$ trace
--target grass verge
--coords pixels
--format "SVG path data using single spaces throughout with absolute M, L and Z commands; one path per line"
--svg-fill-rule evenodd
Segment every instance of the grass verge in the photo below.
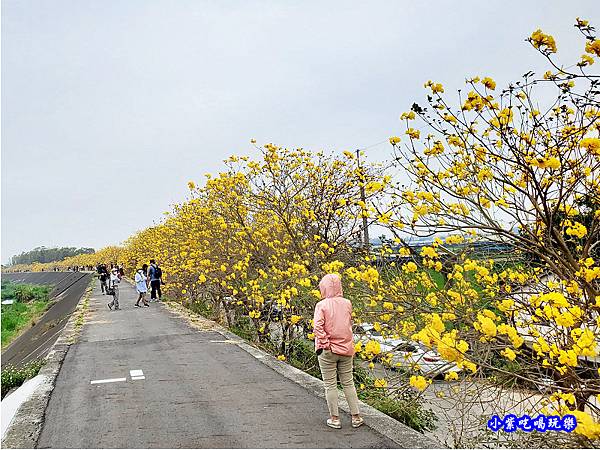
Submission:
M 16 368 L 9 366 L 1 371 L 1 397 L 3 398 L 10 390 L 23 384 L 27 380 L 37 375 L 42 367 L 45 363 L 45 359 L 41 359 L 32 362 L 21 368 Z
M 13 304 L 2 304 L 1 309 L 1 344 L 2 348 L 6 347 L 24 331 L 34 324 L 37 319 L 46 311 L 50 303 L 49 300 L 50 287 L 24 284 L 16 284 L 8 282 L 3 282 L 1 290 L 1 296 L 2 300 L 12 300 Z

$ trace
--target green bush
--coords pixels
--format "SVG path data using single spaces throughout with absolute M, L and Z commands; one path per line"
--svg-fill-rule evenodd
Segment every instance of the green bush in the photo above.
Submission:
M 50 286 L 21 284 L 17 284 L 14 289 L 14 295 L 17 300 L 21 302 L 40 301 L 47 300 L 50 290 Z
M 296 339 L 290 342 L 288 360 L 291 365 L 308 373 L 317 378 L 321 378 L 320 367 L 319 369 L 318 358 L 315 352 L 313 341 L 302 339 Z
M 201 300 L 195 300 L 187 306 L 193 312 L 207 318 L 212 318 L 214 314 L 212 306 L 208 303 Z
M 45 364 L 45 360 L 36 360 L 23 367 L 18 369 L 11 366 L 9 366 L 1 371 L 1 397 L 3 398 L 10 390 L 23 384 L 28 379 L 32 378 L 38 374 L 41 368 Z
M 14 299 L 14 284 L 8 281 L 2 281 L 1 288 L 1 298 L 2 300 L 9 299 Z
M 16 284 L 9 281 L 5 281 L 2 283 L 1 296 L 2 300 L 11 299 L 21 302 L 40 301 L 44 301 L 48 300 L 48 297 L 51 290 L 51 286 L 42 285 L 20 284 Z
M 242 316 L 237 318 L 236 323 L 229 328 L 233 333 L 237 335 L 243 339 L 253 342 L 255 342 L 257 338 L 257 333 L 255 328 L 250 318 L 246 316 Z
M 354 372 L 355 385 L 359 386 L 364 385 L 363 389 L 358 388 L 358 395 L 361 400 L 380 411 L 419 432 L 432 431 L 436 429 L 437 416 L 429 409 L 424 408 L 418 396 L 411 390 L 404 390 L 396 394 L 389 392 L 382 388 L 375 387 L 373 378 L 367 370 L 361 367 L 355 367 Z
M 28 306 L 20 303 L 15 303 L 12 305 L 4 305 L 2 308 L 2 332 L 6 331 L 11 332 L 17 329 L 21 325 L 21 321 L 19 320 L 22 316 L 22 315 L 28 311 Z
M 1 338 L 2 347 L 6 346 L 19 335 L 20 331 L 26 328 L 48 308 L 48 296 L 50 289 L 48 286 L 38 286 L 8 283 L 2 283 L 2 299 L 12 299 L 16 301 L 12 304 L 8 305 L 2 305 Z

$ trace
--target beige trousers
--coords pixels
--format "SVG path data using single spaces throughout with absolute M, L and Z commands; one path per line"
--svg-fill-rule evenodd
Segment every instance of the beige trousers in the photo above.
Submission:
M 330 415 L 339 417 L 337 381 L 338 376 L 343 388 L 345 397 L 347 401 L 352 415 L 359 414 L 357 395 L 353 379 L 353 356 L 344 356 L 333 353 L 329 350 L 324 350 L 318 358 L 323 381 L 325 385 L 326 398 Z

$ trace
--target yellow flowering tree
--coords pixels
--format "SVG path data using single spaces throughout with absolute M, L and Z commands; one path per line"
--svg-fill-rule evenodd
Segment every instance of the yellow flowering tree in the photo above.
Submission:
M 380 282 L 363 287 L 372 300 L 364 314 L 385 324 L 384 332 L 391 337 L 410 338 L 419 341 L 462 369 L 463 376 L 534 387 L 544 378 L 554 391 L 544 411 L 575 412 L 580 420 L 588 423 L 575 431 L 590 439 L 600 438 L 600 425 L 591 418 L 600 414 L 595 397 L 600 395 L 599 367 L 600 295 L 600 78 L 591 68 L 600 53 L 600 42 L 588 22 L 578 19 L 575 26 L 583 34 L 582 58 L 567 70 L 553 59 L 558 46 L 553 37 L 537 29 L 528 40 L 549 62 L 551 69 L 540 78 L 531 72 L 501 90 L 490 77 L 467 79 L 467 93 L 460 91 L 456 103 L 446 96 L 441 83 L 426 82 L 428 106 L 416 104 L 400 118 L 406 125 L 406 138 L 392 140 L 395 168 L 412 183 L 387 187 L 387 201 L 377 205 L 377 214 L 387 214 L 385 224 L 402 248 L 407 236 L 429 237 L 433 243 L 416 249 L 400 249 L 400 254 L 414 256 L 389 263 Z M 399 250 L 392 245 L 382 248 L 381 257 L 389 262 Z M 413 377 L 410 384 L 423 389 L 427 387 L 424 381 Z M 486 254 L 481 248 L 495 249 Z
M 270 349 L 281 360 L 305 366 L 315 353 L 297 351 L 313 337 L 311 316 L 320 297 L 317 282 L 324 273 L 341 273 L 346 295 L 353 300 L 355 321 L 370 323 L 375 333 L 355 344 L 357 353 L 371 373 L 369 380 L 361 378 L 358 390 L 371 389 L 379 403 L 417 391 L 423 398 L 435 385 L 418 361 L 398 362 L 385 344 L 393 339 L 420 343 L 454 366 L 443 377 L 452 384 L 501 387 L 499 398 L 514 387 L 526 390 L 546 386 L 553 392 L 531 397 L 531 411 L 575 415 L 580 425 L 575 432 L 584 439 L 600 439 L 597 399 L 600 394 L 599 368 L 600 292 L 600 77 L 592 70 L 600 52 L 600 42 L 588 22 L 577 19 L 576 27 L 583 35 L 582 57 L 566 69 L 554 59 L 558 45 L 553 37 L 537 29 L 527 40 L 548 62 L 550 69 L 540 77 L 531 72 L 502 89 L 490 76 L 470 78 L 456 100 L 449 99 L 441 82 L 426 82 L 428 106 L 416 104 L 400 116 L 406 130 L 388 140 L 394 152 L 388 168 L 368 163 L 359 168 L 354 153 L 346 152 L 337 156 L 265 144 L 258 159 L 231 156 L 220 174 L 207 176 L 202 186 L 189 181 L 190 197 L 167 213 L 162 221 L 131 236 L 122 248 L 111 247 L 90 255 L 82 255 L 33 270 L 123 262 L 129 274 L 153 257 L 163 267 L 167 297 L 224 322 L 241 335 Z M 360 244 L 363 219 L 387 228 L 392 237 L 375 252 L 365 254 Z M 464 392 L 457 388 L 441 394 L 464 402 Z M 407 245 L 412 237 L 429 238 L 429 244 Z M 383 370 L 402 365 L 401 373 Z M 489 441 L 475 439 L 470 447 Z
M 234 156 L 225 161 L 226 169 L 216 176 L 208 175 L 203 187 L 189 181 L 190 199 L 184 203 L 175 206 L 162 223 L 141 231 L 128 240 L 121 259 L 130 270 L 153 257 L 160 263 L 167 281 L 166 290 L 169 295 L 227 322 L 230 327 L 243 328 L 246 336 L 278 347 L 278 352 L 287 357 L 291 350 L 289 343 L 300 337 L 311 337 L 312 326 L 311 321 L 314 304 L 320 299 L 316 284 L 323 273 L 340 270 L 354 261 L 358 250 L 359 226 L 368 209 L 367 202 L 375 203 L 390 180 L 382 175 L 382 168 L 366 164 L 359 169 L 354 154 L 346 152 L 338 157 L 299 149 L 291 150 L 268 144 L 261 148 L 262 157 L 258 160 Z M 365 189 L 365 202 L 361 199 L 358 188 L 361 184 Z

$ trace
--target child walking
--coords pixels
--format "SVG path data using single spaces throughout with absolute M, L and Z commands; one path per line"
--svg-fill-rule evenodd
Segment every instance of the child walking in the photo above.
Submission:
M 149 307 L 149 303 L 147 302 L 145 298 L 147 291 L 147 279 L 146 274 L 148 266 L 145 263 L 140 270 L 139 268 L 135 275 L 135 279 L 136 289 L 139 295 L 137 301 L 134 306 L 137 307 L 141 307 L 140 302 L 141 301 L 143 302 L 143 306 Z
M 116 269 L 112 269 L 110 276 L 110 286 L 112 293 L 113 299 L 107 306 L 111 309 L 120 310 L 119 303 L 119 290 L 118 285 L 121 279 L 120 275 Z

